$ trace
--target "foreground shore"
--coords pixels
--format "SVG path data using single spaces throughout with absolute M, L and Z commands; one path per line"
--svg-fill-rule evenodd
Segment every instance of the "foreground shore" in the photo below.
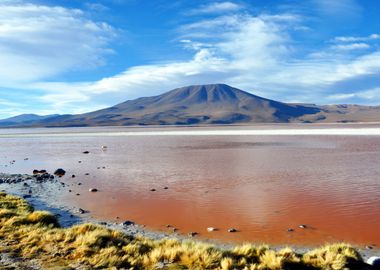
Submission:
M 104 222 L 95 220 L 83 209 L 77 209 L 62 205 L 54 199 L 54 194 L 67 187 L 59 179 L 50 177 L 40 178 L 29 175 L 16 175 L 0 174 L 0 188 L 7 193 L 0 193 L 0 217 L 1 227 L 0 232 L 1 240 L 0 248 L 2 252 L 0 264 L 11 266 L 15 269 L 44 269 L 58 266 L 64 269 L 99 269 L 116 267 L 114 269 L 153 269 L 157 268 L 166 269 L 345 269 L 372 269 L 363 263 L 367 257 L 377 254 L 377 250 L 359 250 L 344 244 L 335 244 L 308 251 L 302 248 L 291 249 L 287 248 L 259 246 L 247 245 L 235 247 L 220 244 L 216 245 L 187 239 L 183 236 L 173 233 L 154 232 L 128 221 L 117 223 Z M 20 197 L 14 197 L 7 194 L 13 194 Z

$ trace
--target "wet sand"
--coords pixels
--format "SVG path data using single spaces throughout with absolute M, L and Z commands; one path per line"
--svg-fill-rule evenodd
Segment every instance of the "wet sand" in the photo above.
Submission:
M 48 129 L 1 131 L 0 141 L 3 151 L 0 157 L 0 171 L 29 173 L 35 168 L 53 170 L 61 166 L 67 170 L 67 175 L 62 179 L 73 191 L 56 194 L 56 199 L 70 206 L 89 209 L 93 217 L 100 220 L 116 221 L 117 216 L 122 220 L 133 220 L 153 230 L 167 231 L 166 225 L 170 224 L 179 229 L 179 233 L 186 234 L 191 231 L 199 232 L 200 239 L 214 239 L 227 242 L 240 243 L 246 241 L 279 245 L 292 245 L 313 246 L 329 242 L 346 241 L 363 247 L 369 245 L 375 247 L 380 245 L 380 219 L 380 183 L 378 179 L 380 172 L 380 136 L 376 133 L 379 125 L 342 125 L 310 126 L 267 126 L 217 128 L 223 130 L 217 136 L 211 128 L 168 128 L 175 134 L 161 135 L 166 129 L 142 128 Z M 208 233 L 206 227 L 217 227 L 219 231 Z M 228 233 L 227 228 L 238 228 L 238 233 Z M 96 193 L 89 193 L 88 189 L 94 187 L 100 190 Z M 289 129 L 296 129 L 295 135 L 289 135 Z M 107 150 L 102 150 L 101 145 L 107 145 Z M 315 130 L 306 134 L 302 130 Z M 306 229 L 298 228 L 305 223 Z M 157 132 L 147 135 L 141 133 Z M 89 150 L 87 155 L 81 152 Z M 288 232 L 289 227 L 295 230 Z M 127 135 L 134 132 L 139 134 Z

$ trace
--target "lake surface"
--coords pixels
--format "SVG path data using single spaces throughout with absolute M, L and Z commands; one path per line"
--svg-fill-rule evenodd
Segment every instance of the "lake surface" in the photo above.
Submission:
M 31 173 L 33 169 L 46 169 L 51 172 L 60 167 L 66 170 L 67 174 L 62 180 L 71 185 L 72 193 L 57 194 L 57 199 L 77 207 L 88 208 L 95 217 L 114 221 L 128 219 L 156 230 L 166 231 L 168 223 L 179 229 L 179 233 L 198 232 L 201 238 L 210 238 L 231 242 L 248 242 L 279 244 L 313 245 L 336 241 L 345 241 L 363 245 L 380 245 L 380 125 L 372 124 L 361 125 L 346 124 L 342 125 L 275 125 L 199 128 L 126 128 L 122 127 L 102 128 L 9 129 L 0 130 L 0 172 L 19 173 Z M 214 227 L 221 230 L 209 233 L 206 227 Z M 238 233 L 227 233 L 227 228 L 237 228 Z M 99 193 L 91 193 L 87 190 L 93 187 L 99 189 Z M 298 228 L 299 224 L 307 224 L 307 229 Z M 293 228 L 295 232 L 288 232 L 287 228 Z M 101 145 L 106 145 L 108 149 L 102 150 Z M 82 151 L 90 151 L 87 156 Z M 71 179 L 72 173 L 78 177 Z

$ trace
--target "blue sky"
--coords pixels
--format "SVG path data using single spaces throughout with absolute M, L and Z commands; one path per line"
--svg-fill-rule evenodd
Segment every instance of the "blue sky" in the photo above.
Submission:
M 44 0 L 0 0 L 0 118 L 26 113 L 48 114 L 55 113 L 80 113 L 102 108 L 133 98 L 160 94 L 174 88 L 192 84 L 225 83 L 264 97 L 287 102 L 299 102 L 323 104 L 342 103 L 354 103 L 380 106 L 380 2 L 376 0 L 312 0 L 296 1 L 292 0 L 210 1 L 178 1 L 106 0 L 93 1 L 65 0 L 52 1 Z

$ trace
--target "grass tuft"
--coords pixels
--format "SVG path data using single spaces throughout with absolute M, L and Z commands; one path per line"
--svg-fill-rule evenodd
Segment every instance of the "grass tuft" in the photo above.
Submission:
M 152 240 L 147 238 L 127 236 L 121 232 L 92 224 L 83 224 L 67 228 L 60 228 L 57 219 L 49 213 L 44 211 L 36 211 L 23 199 L 0 192 L 0 239 L 7 252 L 11 252 L 19 256 L 38 259 L 46 268 L 53 269 L 159 269 L 210 269 L 227 270 L 232 269 L 253 270 L 290 269 L 321 269 L 332 270 L 345 269 L 354 263 L 361 263 L 362 259 L 359 253 L 347 244 L 332 244 L 308 252 L 304 254 L 297 254 L 292 249 L 287 248 L 277 251 L 271 249 L 267 246 L 256 246 L 249 244 L 240 245 L 230 250 L 223 250 L 215 246 L 196 241 L 183 241 L 172 239 Z

